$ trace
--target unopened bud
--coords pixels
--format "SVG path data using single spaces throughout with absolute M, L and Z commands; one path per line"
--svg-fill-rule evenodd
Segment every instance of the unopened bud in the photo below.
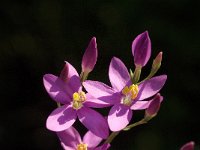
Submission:
M 82 59 L 82 73 L 83 71 L 86 75 L 87 74 L 92 71 L 96 63 L 97 59 L 97 54 L 98 56 L 97 52 L 98 54 L 97 49 L 96 39 L 97 38 L 93 37 L 90 42 L 86 50 L 85 51 L 85 52 Z
M 135 66 L 141 66 L 141 67 L 145 66 L 149 59 L 151 55 L 151 43 L 148 33 L 148 31 L 146 31 L 142 33 L 136 37 L 132 43 L 132 53 L 134 57 L 134 62 Z
M 154 60 L 152 65 L 152 69 L 153 69 L 157 72 L 158 69 L 160 68 L 162 60 L 162 52 L 159 52 L 155 59 Z
M 194 150 L 194 145 L 196 144 L 192 141 L 190 142 L 189 142 L 184 145 L 179 149 L 181 150 Z
M 162 54 L 164 53 L 160 52 L 159 52 L 155 59 L 154 58 L 153 62 L 150 74 L 148 76 L 146 79 L 149 79 L 154 76 L 159 69 L 161 65 L 162 59 Z
M 145 117 L 150 118 L 152 118 L 156 116 L 160 108 L 160 105 L 163 99 L 163 97 L 158 93 L 153 99 L 153 101 L 152 99 L 148 107 L 145 112 Z

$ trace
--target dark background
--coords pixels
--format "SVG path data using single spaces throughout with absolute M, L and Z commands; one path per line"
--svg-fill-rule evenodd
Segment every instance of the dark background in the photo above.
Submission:
M 114 1 L 108 0 L 29 0 L 7 1 L 0 0 L 0 90 L 1 94 L 0 103 L 0 110 L 1 114 L 0 123 L 0 145 L 2 150 L 13 150 L 17 149 L 34 150 L 57 150 L 61 149 L 59 142 L 55 134 L 45 128 L 45 123 L 46 119 L 52 110 L 56 108 L 56 104 L 50 98 L 44 89 L 42 79 L 43 75 L 47 73 L 59 74 L 66 60 L 76 67 L 79 72 L 81 71 L 81 61 L 84 51 L 92 37 L 96 35 L 99 51 L 99 55 L 97 64 L 89 79 L 98 80 L 105 82 L 109 85 L 108 74 L 108 66 L 112 57 L 116 56 L 122 59 L 128 68 L 134 68 L 131 46 L 132 40 L 139 34 L 148 29 L 152 44 L 152 56 L 148 64 L 144 69 L 141 77 L 145 77 L 150 69 L 152 61 L 159 51 L 163 50 L 163 58 L 162 67 L 157 74 L 167 74 L 168 78 L 167 83 L 161 91 L 165 98 L 158 116 L 147 124 L 122 133 L 113 141 L 111 150 L 129 149 L 142 150 L 178 150 L 182 144 L 191 140 L 195 141 L 198 147 L 200 140 L 200 115 L 199 111 L 200 99 L 199 89 L 200 81 L 200 66 L 199 62 L 200 58 L 200 24 L 199 13 L 200 7 L 198 0 L 129 0 L 118 0 Z M 135 112 L 135 121 L 142 118 L 143 112 Z

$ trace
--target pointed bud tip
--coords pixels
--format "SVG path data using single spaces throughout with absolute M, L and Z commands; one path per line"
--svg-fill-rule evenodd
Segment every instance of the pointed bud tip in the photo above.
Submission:
M 159 92 L 157 95 L 156 93 L 156 95 L 150 103 L 148 108 L 147 108 L 145 112 L 146 114 L 146 116 L 151 116 L 151 117 L 155 116 L 158 112 L 160 108 L 160 105 L 163 99 L 163 98 L 160 94 Z
M 87 49 L 86 49 L 82 59 L 82 72 L 84 72 L 88 73 L 92 71 L 95 65 L 97 60 L 98 54 L 97 48 L 96 37 L 93 37 L 90 41 L 88 45 Z
M 162 59 L 163 52 L 161 52 L 163 51 L 159 52 L 155 59 L 155 61 L 156 65 L 161 63 Z
M 193 142 L 195 141 L 191 141 L 187 143 L 182 146 L 180 150 L 194 150 L 195 143 Z

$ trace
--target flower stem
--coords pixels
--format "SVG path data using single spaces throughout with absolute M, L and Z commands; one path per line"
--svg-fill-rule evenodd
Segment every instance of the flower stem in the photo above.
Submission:
M 135 127 L 139 125 L 145 124 L 154 117 L 145 117 L 139 121 L 134 123 L 130 125 L 129 125 L 122 130 L 120 131 L 127 131 L 134 127 Z M 111 143 L 116 136 L 121 132 L 119 131 L 115 132 L 112 132 L 109 137 L 108 137 L 104 143 L 106 144 L 107 143 Z
M 132 78 L 132 83 L 135 84 L 139 81 L 141 73 L 141 71 L 142 67 L 140 66 L 136 66 L 135 70 L 131 78 Z
M 81 82 L 83 82 L 87 79 L 88 75 L 88 73 L 82 72 L 81 72 L 80 76 Z
M 143 118 L 143 119 L 128 126 L 123 129 L 123 131 L 127 131 L 134 127 L 139 126 L 137 125 L 141 125 L 146 123 L 151 119 L 147 118 Z
M 104 141 L 105 145 L 107 143 L 111 143 L 114 138 L 118 135 L 120 131 L 116 131 L 118 132 L 112 132 L 105 142 Z

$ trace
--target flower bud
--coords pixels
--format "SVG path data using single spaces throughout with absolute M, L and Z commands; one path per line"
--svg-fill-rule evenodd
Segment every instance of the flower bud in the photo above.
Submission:
M 145 66 L 149 59 L 151 55 L 151 43 L 148 33 L 148 31 L 146 31 L 136 37 L 132 43 L 132 53 L 134 57 L 134 62 L 136 66 L 141 66 L 141 67 Z
M 148 76 L 146 79 L 149 79 L 154 76 L 159 69 L 161 65 L 162 59 L 162 52 L 159 52 L 155 59 L 154 58 L 153 62 L 150 74 Z
M 84 72 L 84 74 L 87 74 L 92 71 L 96 63 L 97 59 L 97 48 L 96 39 L 97 38 L 93 37 L 90 42 L 83 56 L 82 61 L 82 72 Z
M 190 142 L 189 142 L 184 145 L 179 149 L 181 150 L 193 150 L 194 148 L 195 143 L 192 141 Z
M 162 60 L 162 52 L 159 52 L 155 59 L 154 60 L 152 65 L 152 69 L 154 72 L 158 72 L 156 71 L 160 68 Z
M 153 99 L 150 103 L 148 107 L 145 112 L 145 117 L 152 118 L 156 116 L 160 108 L 160 105 L 163 99 L 163 97 L 158 93 Z

